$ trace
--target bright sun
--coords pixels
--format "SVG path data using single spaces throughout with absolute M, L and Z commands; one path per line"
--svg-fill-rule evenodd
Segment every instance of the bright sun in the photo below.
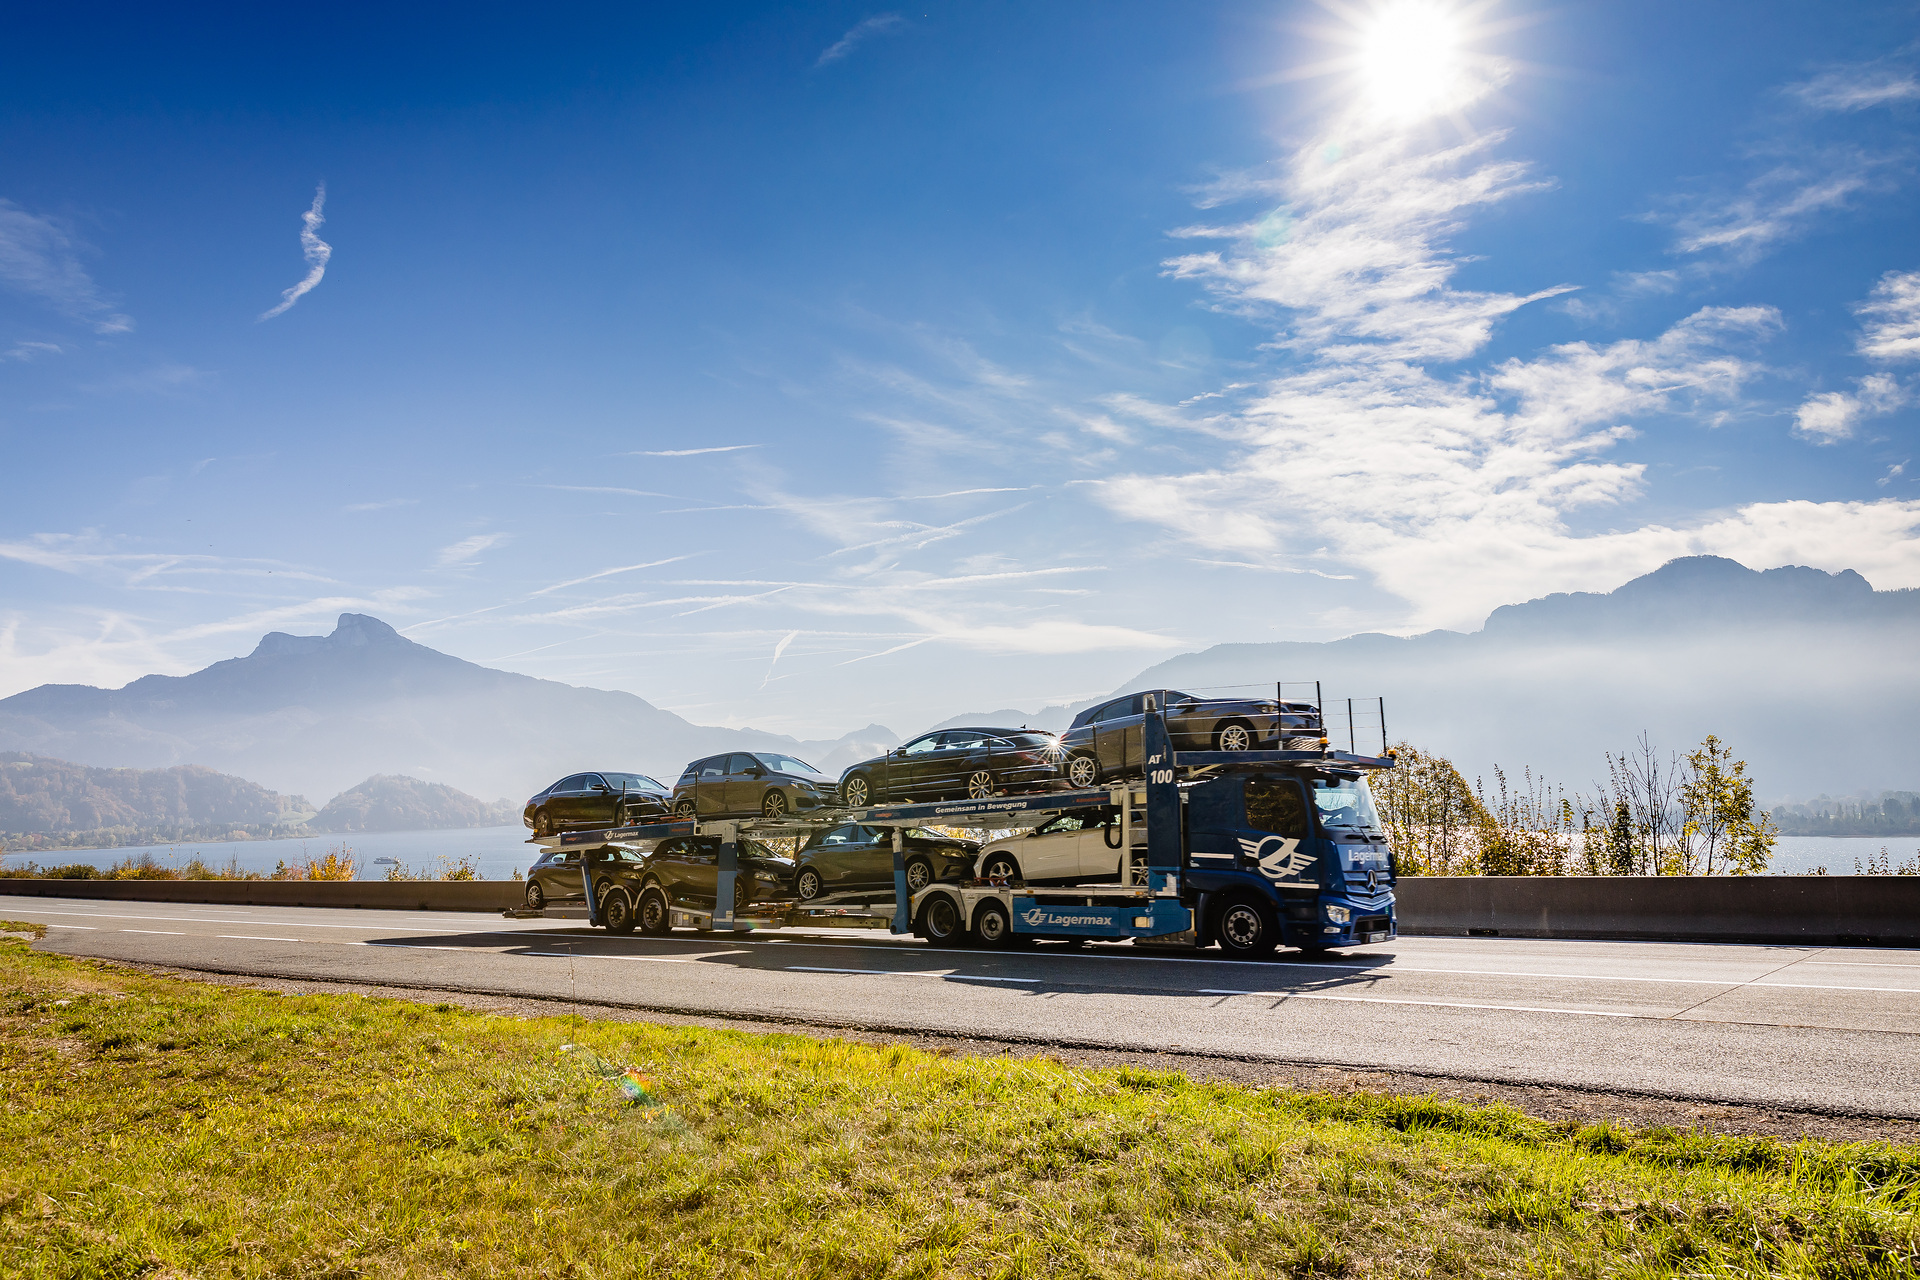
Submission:
M 1457 93 L 1461 77 L 1460 53 L 1461 21 L 1448 6 L 1429 0 L 1394 0 L 1378 9 L 1363 31 L 1358 63 L 1371 103 L 1381 114 L 1407 121 L 1442 110 Z

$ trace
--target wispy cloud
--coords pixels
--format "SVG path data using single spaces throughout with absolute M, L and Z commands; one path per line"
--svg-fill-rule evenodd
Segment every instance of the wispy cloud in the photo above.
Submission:
M 1851 112 L 1894 103 L 1920 100 L 1920 81 L 1911 69 L 1882 60 L 1832 69 L 1803 82 L 1789 86 L 1787 92 L 1808 106 L 1822 111 Z
M 259 319 L 263 321 L 282 315 L 322 281 L 332 252 L 331 246 L 318 238 L 317 231 L 325 222 L 323 211 L 326 193 L 326 187 L 323 181 L 318 187 L 310 208 L 301 215 L 302 229 L 299 236 L 304 258 L 309 265 L 308 273 L 300 282 L 284 291 L 281 302 L 261 315 Z
M 472 564 L 484 552 L 509 540 L 511 534 L 501 533 L 487 533 L 474 535 L 443 548 L 438 555 L 437 564 L 442 567 L 451 567 Z
M 29 213 L 12 202 L 0 198 L 0 282 L 47 305 L 57 313 L 87 325 L 100 335 L 131 331 L 134 322 L 103 299 L 95 283 L 78 261 L 82 246 L 62 223 L 51 217 Z M 21 344 L 29 347 L 48 344 Z
M 1857 346 L 1861 354 L 1873 360 L 1887 362 L 1920 358 L 1920 271 L 1888 273 L 1879 281 L 1868 300 L 1856 309 L 1864 322 Z
M 1728 195 L 1707 196 L 1679 203 L 1678 212 L 1665 217 L 1678 233 L 1674 251 L 1690 256 L 1717 250 L 1738 263 L 1753 262 L 1781 243 L 1804 234 L 1820 217 L 1845 209 L 1861 194 L 1891 189 L 1888 173 L 1893 157 L 1871 155 L 1852 148 L 1833 148 L 1801 155 L 1775 165 L 1749 181 L 1741 191 Z
M 854 25 L 837 41 L 822 51 L 814 64 L 816 69 L 846 58 L 862 43 L 877 35 L 883 34 L 904 25 L 905 19 L 901 14 L 888 12 L 872 16 Z
M 769 664 L 760 686 L 763 690 L 773 678 L 773 673 L 781 657 L 791 644 L 801 633 L 798 630 L 790 632 L 777 642 L 773 650 Z
M 21 341 L 6 352 L 0 359 L 22 362 L 29 362 L 46 356 L 62 354 L 64 349 L 56 344 L 36 341 Z
M 388 500 L 350 504 L 343 508 L 344 512 L 355 513 L 391 509 L 418 504 L 420 500 L 416 498 L 396 498 Z
M 688 554 L 632 565 L 611 568 L 581 577 L 553 584 L 530 593 L 534 597 L 548 594 L 552 592 L 617 575 L 657 567 L 690 559 L 695 553 Z
M 758 443 L 671 450 L 651 451 L 633 451 L 626 456 L 658 457 L 667 458 L 731 452 L 760 448 Z

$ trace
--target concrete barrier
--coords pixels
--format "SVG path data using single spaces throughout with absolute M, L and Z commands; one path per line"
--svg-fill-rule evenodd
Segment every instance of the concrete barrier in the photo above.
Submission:
M 0 894 L 97 900 L 293 907 L 375 908 L 417 910 L 494 911 L 522 905 L 525 886 L 523 881 L 429 881 L 111 880 L 0 878 Z
M 1920 946 L 1920 876 L 1757 876 L 1747 877 L 1405 877 L 1396 884 L 1401 932 L 1407 934 L 1549 938 L 1635 939 L 1848 945 Z

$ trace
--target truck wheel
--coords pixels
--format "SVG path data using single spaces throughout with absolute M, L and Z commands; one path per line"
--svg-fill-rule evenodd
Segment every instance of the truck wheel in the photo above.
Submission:
M 915 930 L 928 942 L 935 945 L 957 945 L 964 942 L 966 930 L 959 906 L 949 894 L 941 893 L 930 897 L 922 906 Z
M 1278 928 L 1271 911 L 1259 903 L 1243 898 L 1232 900 L 1225 904 L 1215 921 L 1213 931 L 1222 951 L 1231 957 L 1245 959 L 1259 958 L 1272 953 L 1278 941 Z
M 822 890 L 821 876 L 814 868 L 806 867 L 801 870 L 796 881 L 797 896 L 803 901 L 809 901 L 819 896 Z
M 527 909 L 535 911 L 543 910 L 546 904 L 545 895 L 538 881 L 529 881 L 525 891 L 525 902 Z
M 1010 917 L 1004 905 L 995 900 L 988 900 L 981 905 L 974 917 L 972 933 L 975 939 L 985 947 L 1001 949 L 1011 947 L 1013 940 Z
M 1255 736 L 1252 727 L 1243 721 L 1229 721 L 1216 729 L 1214 746 L 1216 750 L 1236 752 L 1250 750 L 1255 745 Z
M 638 925 L 641 932 L 651 936 L 667 935 L 671 927 L 671 918 L 665 895 L 656 887 L 649 887 L 642 895 L 636 912 Z
M 1076 753 L 1068 758 L 1063 770 L 1064 776 L 1071 787 L 1075 789 L 1089 789 L 1097 783 L 1100 771 L 1097 759 L 1089 755 Z
M 610 934 L 623 935 L 631 934 L 637 925 L 633 904 L 624 891 L 614 889 L 604 895 L 601 904 L 601 916 L 605 927 Z

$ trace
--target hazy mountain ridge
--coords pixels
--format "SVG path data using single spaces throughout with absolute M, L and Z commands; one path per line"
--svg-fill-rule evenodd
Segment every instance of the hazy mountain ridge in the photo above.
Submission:
M 454 787 L 399 775 L 377 775 L 334 797 L 309 823 L 309 830 L 330 833 L 372 831 L 382 832 L 468 828 L 508 825 L 521 821 L 521 804 L 510 800 L 484 802 Z
M 179 766 L 156 770 L 94 767 L 17 752 L 0 752 L 0 833 L 60 832 L 128 827 L 300 826 L 316 813 L 312 805 L 299 795 L 282 795 L 246 780 L 199 766 Z
M 570 771 L 595 768 L 634 769 L 671 781 L 688 760 L 728 748 L 788 751 L 829 770 L 899 741 L 877 724 L 835 741 L 803 742 L 783 734 L 695 725 L 630 693 L 583 688 L 480 666 L 407 640 L 385 623 L 365 615 L 343 614 L 329 636 L 268 635 L 245 657 L 224 660 L 186 676 L 146 676 L 118 690 L 49 684 L 0 700 L 0 746 L 99 766 L 155 768 L 191 764 L 245 776 L 281 790 L 336 793 L 378 774 L 404 775 L 495 796 L 523 797 Z

